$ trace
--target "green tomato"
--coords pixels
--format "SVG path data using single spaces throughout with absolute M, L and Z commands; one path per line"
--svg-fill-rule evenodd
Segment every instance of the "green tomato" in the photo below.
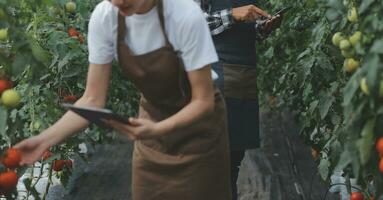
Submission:
M 352 49 L 350 50 L 341 50 L 341 54 L 346 58 L 350 58 L 354 57 L 355 53 L 356 52 Z
M 338 32 L 334 34 L 332 38 L 332 42 L 335 46 L 339 46 L 341 40 L 345 39 L 344 38 L 343 34 L 340 32 Z
M 346 59 L 344 63 L 344 68 L 346 72 L 351 73 L 355 71 L 360 65 L 359 61 L 354 60 L 356 59 L 350 58 L 348 59 Z
M 339 46 L 341 50 L 346 50 L 350 49 L 351 45 L 351 43 L 346 39 L 342 40 L 341 39 Z
M 352 7 L 349 11 L 348 15 L 347 17 L 350 22 L 354 23 L 358 21 L 358 15 L 357 11 L 355 7 Z
M 66 6 L 66 10 L 70 13 L 74 13 L 76 9 L 76 4 L 73 2 L 71 1 L 67 3 Z
M 349 39 L 349 40 L 352 46 L 354 46 L 360 41 L 362 37 L 362 33 L 359 31 L 355 32 Z
M 8 29 L 0 29 L 0 40 L 4 41 L 5 40 L 8 38 Z
M 19 94 L 15 90 L 11 89 L 7 89 L 9 90 L 4 91 L 1 97 L 2 102 L 5 107 L 10 108 L 14 108 L 18 106 L 20 102 L 21 98 Z
M 369 92 L 369 91 L 366 78 L 362 78 L 360 82 L 360 87 L 363 93 L 367 95 L 371 94 Z

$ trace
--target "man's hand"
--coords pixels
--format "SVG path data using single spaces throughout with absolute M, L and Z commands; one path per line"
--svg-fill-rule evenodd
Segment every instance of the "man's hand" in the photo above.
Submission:
M 268 13 L 262 10 L 254 5 L 246 5 L 248 6 L 236 7 L 238 8 L 233 8 L 232 13 L 234 19 L 239 22 L 254 22 L 262 17 L 266 17 L 267 18 L 271 17 Z
M 274 16 L 268 20 L 266 22 L 262 27 L 260 30 L 261 33 L 264 34 L 268 35 L 269 34 L 276 29 L 280 27 L 282 20 L 282 15 L 278 15 Z

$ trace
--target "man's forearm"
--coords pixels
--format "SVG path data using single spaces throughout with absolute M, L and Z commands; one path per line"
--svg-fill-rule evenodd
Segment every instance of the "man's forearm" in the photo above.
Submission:
M 205 12 L 205 17 L 207 21 L 212 35 L 217 35 L 225 31 L 226 30 L 230 29 L 233 24 L 234 24 L 234 20 L 232 14 L 232 10 L 231 8 L 218 11 L 216 11 L 211 13 Z
M 223 32 L 228 29 L 230 29 L 234 21 L 231 8 L 229 8 L 217 11 L 211 12 L 209 6 L 210 8 L 210 5 L 203 2 L 204 1 L 198 0 L 193 0 L 200 6 L 204 13 L 205 17 L 210 29 L 212 35 L 217 35 Z

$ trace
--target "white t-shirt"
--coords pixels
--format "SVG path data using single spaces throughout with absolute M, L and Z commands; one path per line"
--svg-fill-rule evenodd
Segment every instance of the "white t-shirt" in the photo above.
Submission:
M 199 69 L 207 65 L 218 61 L 218 57 L 215 50 L 207 23 L 200 8 L 194 1 L 188 0 L 163 0 L 165 25 L 165 29 L 170 42 L 173 46 L 175 50 L 179 52 L 185 66 L 185 71 L 190 71 Z M 109 63 L 115 58 L 117 58 L 116 46 L 117 40 L 118 16 L 118 8 L 114 6 L 108 1 L 102 1 L 97 5 L 90 18 L 88 34 L 89 62 L 95 64 L 105 64 Z M 157 8 L 155 7 L 145 14 L 136 14 L 126 17 L 127 35 L 126 33 L 125 41 L 135 55 L 144 54 L 162 47 L 165 45 L 165 39 L 162 33 L 158 15 Z M 217 78 L 217 73 L 212 72 L 213 79 Z

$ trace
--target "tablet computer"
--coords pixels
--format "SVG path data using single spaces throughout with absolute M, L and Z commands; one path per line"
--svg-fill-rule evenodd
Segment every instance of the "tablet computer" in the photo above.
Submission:
M 110 120 L 110 119 L 118 121 L 127 124 L 129 124 L 128 118 L 123 117 L 114 113 L 111 110 L 102 108 L 93 107 L 77 106 L 70 104 L 65 103 L 61 105 L 67 109 L 72 111 L 84 118 L 88 120 L 88 121 L 104 128 L 108 128 L 111 129 L 111 127 L 106 124 L 102 121 L 103 119 Z

